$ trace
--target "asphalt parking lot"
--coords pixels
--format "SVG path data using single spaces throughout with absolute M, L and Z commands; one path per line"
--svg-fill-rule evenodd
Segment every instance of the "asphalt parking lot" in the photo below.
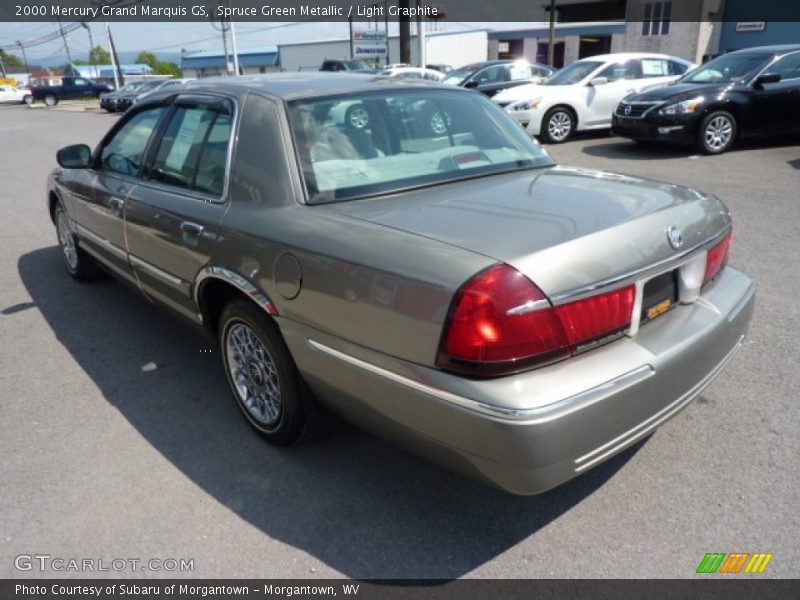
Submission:
M 83 577 L 94 573 L 16 570 L 16 556 L 41 554 L 68 559 L 193 559 L 192 572 L 120 571 L 93 575 L 222 577 L 487 578 L 570 577 L 691 577 L 706 552 L 770 552 L 775 555 L 763 577 L 800 577 L 800 370 L 800 139 L 745 144 L 720 157 L 696 156 L 689 150 L 642 146 L 607 135 L 585 136 L 548 150 L 559 162 L 680 183 L 716 194 L 731 207 L 735 222 L 732 264 L 751 274 L 760 285 L 756 311 L 744 350 L 701 398 L 647 440 L 587 474 L 541 497 L 513 497 L 450 473 L 346 425 L 304 446 L 286 450 L 265 445 L 250 429 L 229 397 L 222 369 L 212 343 L 113 280 L 83 286 L 67 277 L 45 206 L 45 181 L 58 147 L 77 142 L 96 143 L 116 118 L 105 113 L 19 107 L 0 107 L 0 475 L 0 577 Z

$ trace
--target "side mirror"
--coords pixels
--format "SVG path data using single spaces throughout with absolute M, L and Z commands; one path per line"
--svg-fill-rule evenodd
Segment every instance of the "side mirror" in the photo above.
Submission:
M 588 85 L 593 86 L 597 86 L 604 85 L 608 83 L 608 78 L 604 77 L 595 77 L 588 82 Z
M 63 168 L 72 169 L 90 168 L 92 161 L 92 153 L 90 147 L 84 144 L 78 144 L 65 147 L 59 150 L 56 156 L 58 164 Z
M 762 89 L 764 84 L 778 83 L 781 79 L 781 75 L 776 73 L 771 74 L 766 74 L 762 75 L 755 80 L 754 85 L 755 89 Z
M 476 88 L 480 85 L 477 81 L 472 80 L 468 81 L 464 84 L 464 88 L 468 88 L 472 89 Z

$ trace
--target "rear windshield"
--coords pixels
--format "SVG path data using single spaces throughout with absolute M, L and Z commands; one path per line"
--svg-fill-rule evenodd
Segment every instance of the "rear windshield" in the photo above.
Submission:
M 513 120 L 483 95 L 449 90 L 422 89 L 385 91 L 294 101 L 289 103 L 289 116 L 309 201 L 315 203 L 350 199 L 481 176 L 552 165 L 552 160 Z

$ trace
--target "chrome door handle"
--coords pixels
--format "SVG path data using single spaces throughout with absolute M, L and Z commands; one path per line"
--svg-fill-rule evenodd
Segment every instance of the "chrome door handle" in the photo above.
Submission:
M 204 230 L 203 226 L 195 223 L 189 222 L 182 222 L 180 226 L 181 231 L 190 236 L 198 237 L 202 234 Z
M 125 200 L 115 197 L 111 197 L 109 200 L 109 204 L 113 211 L 117 212 L 121 212 L 125 204 Z

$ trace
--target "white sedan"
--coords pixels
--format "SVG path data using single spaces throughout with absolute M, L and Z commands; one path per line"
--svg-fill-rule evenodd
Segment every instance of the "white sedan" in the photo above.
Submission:
M 533 135 L 541 136 L 544 141 L 551 143 L 565 142 L 576 131 L 610 128 L 613 110 L 625 96 L 668 83 L 676 79 L 696 65 L 679 57 L 660 54 L 638 53 L 618 53 L 590 57 L 580 60 L 561 70 L 541 84 L 529 84 L 506 89 L 492 98 Z
M 10 85 L 0 85 L 0 103 L 21 103 L 25 102 L 25 98 L 30 95 L 30 92 L 26 90 L 20 89 Z

